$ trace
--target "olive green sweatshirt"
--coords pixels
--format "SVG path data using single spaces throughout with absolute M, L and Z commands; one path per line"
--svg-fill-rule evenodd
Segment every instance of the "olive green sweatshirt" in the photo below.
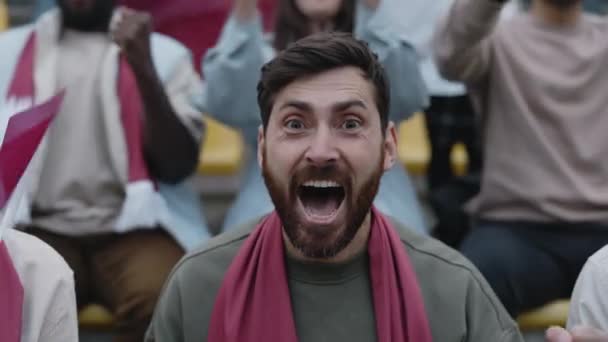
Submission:
M 457 252 L 431 238 L 420 236 L 403 227 L 395 226 L 399 231 L 403 244 L 418 277 L 433 338 L 437 342 L 461 342 L 465 341 L 492 342 L 523 341 L 517 326 L 507 313 L 477 269 Z M 297 335 L 300 342 L 349 341 L 376 341 L 375 321 L 369 273 L 369 260 L 366 252 L 345 263 L 332 265 L 300 262 L 287 257 L 286 263 L 288 280 Z M 208 328 L 215 300 L 226 272 L 242 244 L 256 225 L 257 221 L 233 232 L 219 236 L 185 256 L 174 269 L 160 299 L 152 322 L 146 337 L 146 342 L 207 342 Z

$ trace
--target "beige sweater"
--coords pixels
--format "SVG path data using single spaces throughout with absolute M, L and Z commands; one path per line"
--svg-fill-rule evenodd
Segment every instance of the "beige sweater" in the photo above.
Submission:
M 529 14 L 522 13 L 509 20 L 496 24 L 502 6 L 491 0 L 456 0 L 449 14 L 438 28 L 434 42 L 435 55 L 442 74 L 449 79 L 466 82 L 478 102 L 482 119 L 484 138 L 484 170 L 481 191 L 470 207 L 478 217 L 504 220 L 559 221 L 575 222 L 590 221 L 608 224 L 608 20 L 584 15 L 576 24 L 569 27 L 556 27 L 545 24 Z

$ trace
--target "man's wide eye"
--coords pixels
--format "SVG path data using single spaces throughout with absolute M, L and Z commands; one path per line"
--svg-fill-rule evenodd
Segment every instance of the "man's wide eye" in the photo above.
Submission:
M 302 121 L 300 120 L 292 119 L 288 121 L 287 121 L 285 125 L 288 129 L 295 130 L 299 130 L 304 128 L 304 125 Z
M 345 123 L 342 124 L 342 128 L 347 130 L 351 130 L 358 129 L 360 126 L 361 128 L 361 124 L 358 120 L 350 119 L 343 122 Z

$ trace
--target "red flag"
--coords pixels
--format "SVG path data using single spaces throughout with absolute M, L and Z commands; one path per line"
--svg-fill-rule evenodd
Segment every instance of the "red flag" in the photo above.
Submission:
M 2 143 L 0 147 L 0 209 L 4 208 L 37 149 L 51 121 L 58 112 L 63 99 L 64 93 L 62 92 L 49 100 L 41 104 L 12 116 L 9 120 Z
M 58 112 L 64 96 L 63 91 L 46 102 L 11 116 L 6 127 L 5 134 L 0 146 L 0 211 L 5 208 L 2 221 L 11 225 L 11 218 L 13 214 L 7 204 L 39 145 L 53 118 Z M 5 243 L 0 238 L 0 342 L 19 342 L 21 338 L 22 320 L 24 297 L 24 289 L 18 274 L 14 266 Z M 2 229 L 11 228 L 4 224 L 0 228 L 0 234 Z

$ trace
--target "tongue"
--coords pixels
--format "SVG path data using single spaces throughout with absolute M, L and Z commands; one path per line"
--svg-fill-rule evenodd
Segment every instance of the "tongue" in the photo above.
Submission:
M 340 204 L 340 200 L 338 195 L 333 191 L 304 191 L 301 196 L 302 202 L 307 213 L 314 216 L 329 216 L 333 214 L 338 208 Z

